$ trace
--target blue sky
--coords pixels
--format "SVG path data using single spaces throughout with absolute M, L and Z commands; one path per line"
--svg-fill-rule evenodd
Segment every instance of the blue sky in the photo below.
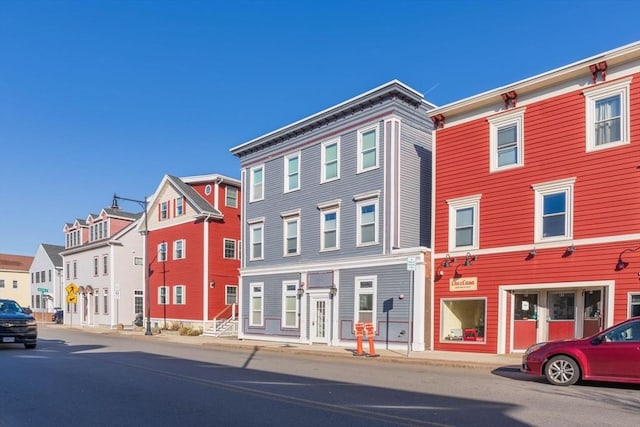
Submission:
M 425 95 L 431 103 L 442 105 L 498 87 L 640 40 L 640 1 L 463 1 L 345 1 L 225 1 L 53 1 L 1 0 L 0 13 L 0 253 L 35 255 L 39 243 L 64 244 L 63 225 L 110 206 L 113 193 L 140 200 L 154 192 L 165 173 L 183 176 L 217 173 L 239 178 L 239 163 L 229 149 L 397 78 Z M 140 212 L 138 204 L 121 202 L 121 208 Z

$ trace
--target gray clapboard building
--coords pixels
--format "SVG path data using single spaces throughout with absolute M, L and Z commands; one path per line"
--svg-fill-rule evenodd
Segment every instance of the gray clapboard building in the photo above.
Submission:
M 270 340 L 295 343 L 353 346 L 355 322 L 374 323 L 376 345 L 423 350 L 430 347 L 430 262 L 432 156 L 431 123 L 426 112 L 434 107 L 419 92 L 395 80 L 337 105 L 231 149 L 241 162 L 243 195 L 242 230 L 243 253 L 240 274 L 239 338 Z

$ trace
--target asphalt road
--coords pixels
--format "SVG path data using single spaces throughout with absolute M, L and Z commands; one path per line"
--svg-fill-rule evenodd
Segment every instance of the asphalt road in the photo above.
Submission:
M 392 426 L 399 425 L 465 426 L 637 426 L 640 413 L 640 386 L 601 384 L 555 387 L 523 375 L 511 367 L 495 370 L 454 368 L 387 362 L 381 359 L 343 358 L 268 352 L 257 349 L 215 348 L 145 340 L 144 336 L 136 337 L 101 335 L 66 329 L 43 329 L 37 350 L 26 350 L 21 346 L 0 346 L 0 426 L 290 426 Z

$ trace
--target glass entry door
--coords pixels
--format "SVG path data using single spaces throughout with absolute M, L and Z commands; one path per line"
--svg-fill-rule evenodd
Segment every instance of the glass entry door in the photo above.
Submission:
M 576 311 L 575 300 L 575 292 L 549 292 L 548 297 L 548 308 L 549 312 L 548 323 L 548 341 L 564 339 L 572 339 L 576 337 L 575 326 Z
M 602 290 L 590 290 L 584 292 L 584 302 L 583 325 L 583 337 L 588 337 L 593 335 L 603 329 L 602 316 Z
M 323 343 L 328 343 L 329 341 L 329 299 L 327 298 L 312 298 L 311 311 L 311 318 L 310 337 L 312 342 Z
M 523 294 L 514 294 L 513 325 L 513 351 L 525 350 L 531 345 L 537 343 L 538 319 L 538 293 L 533 293 Z

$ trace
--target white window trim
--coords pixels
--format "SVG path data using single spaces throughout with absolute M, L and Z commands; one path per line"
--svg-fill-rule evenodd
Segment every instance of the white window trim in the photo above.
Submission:
M 173 242 L 173 259 L 175 260 L 182 259 L 186 259 L 186 240 L 184 239 L 180 239 Z M 182 256 L 180 257 L 177 256 L 177 244 L 181 242 L 182 244 Z
M 223 238 L 223 259 L 237 259 L 237 252 L 238 250 L 237 241 L 234 239 Z M 226 248 L 227 242 L 233 242 L 234 246 L 234 256 L 230 258 L 226 256 Z
M 640 296 L 640 292 L 629 292 L 627 298 L 627 318 L 633 317 L 632 316 L 632 300 L 633 296 Z
M 226 187 L 225 185 L 225 206 L 233 208 L 237 208 L 238 206 L 238 196 L 239 192 L 237 187 L 227 185 Z M 234 205 L 228 204 L 229 200 L 229 194 L 230 190 L 235 190 L 235 201 Z
M 496 172 L 520 167 L 524 166 L 524 117 L 525 109 L 519 109 L 488 119 L 490 130 L 490 172 Z M 498 166 L 498 129 L 514 124 L 517 126 L 517 154 L 516 163 L 503 166 Z
M 173 288 L 173 304 L 178 305 L 186 305 L 186 286 L 184 285 L 174 285 Z M 179 289 L 183 290 L 182 291 L 182 302 L 180 303 L 177 302 L 178 290 Z
M 160 203 L 160 221 L 169 219 L 169 210 L 168 202 L 165 201 Z
M 301 188 L 301 155 L 299 151 L 295 153 L 291 154 L 284 157 L 284 193 L 296 191 Z M 291 174 L 289 168 L 289 161 L 296 158 L 298 159 L 298 169 L 297 171 L 298 183 L 297 187 L 293 188 L 289 188 L 290 186 L 290 180 Z
M 168 257 L 167 256 L 167 242 L 163 242 L 157 245 L 157 256 L 158 262 L 166 262 Z M 163 254 L 163 246 L 164 248 L 164 256 L 162 256 Z
M 300 255 L 301 249 L 300 232 L 301 234 L 301 219 L 299 214 L 293 215 L 283 216 L 283 256 L 287 257 Z M 287 250 L 288 246 L 287 241 L 289 237 L 287 233 L 288 231 L 288 224 L 292 222 L 297 222 L 296 231 L 296 253 L 288 253 Z
M 554 241 L 573 240 L 573 202 L 574 184 L 577 178 L 573 177 L 566 179 L 545 183 L 535 184 L 530 187 L 535 191 L 534 234 L 534 242 L 537 243 Z M 543 199 L 545 195 L 555 194 L 562 192 L 566 194 L 565 231 L 565 235 L 543 238 Z
M 168 298 L 169 294 L 169 287 L 167 286 L 159 286 L 158 289 L 158 293 L 157 304 L 160 305 L 164 306 L 169 304 Z M 162 291 L 164 289 L 165 295 L 164 293 L 165 303 L 162 302 Z
M 356 203 L 357 230 L 356 237 L 356 247 L 362 247 L 375 245 L 379 243 L 379 200 L 376 196 L 376 198 L 370 198 L 364 199 Z M 362 238 L 361 231 L 362 222 L 361 207 L 363 206 L 372 205 L 372 203 L 375 207 L 374 222 L 374 242 L 362 242 Z
M 361 173 L 366 172 L 372 170 L 378 169 L 380 164 L 379 153 L 380 155 L 380 132 L 378 123 L 361 129 L 357 131 L 357 173 Z M 375 150 L 375 157 L 376 161 L 374 166 L 364 169 L 362 163 L 362 135 L 374 129 L 376 133 L 375 137 L 376 141 Z
M 630 85 L 633 78 L 629 77 L 609 84 L 601 84 L 583 91 L 585 98 L 586 120 L 586 152 L 592 152 L 629 144 L 630 142 Z M 595 104 L 598 100 L 610 97 L 618 94 L 621 98 L 621 140 L 616 142 L 608 143 L 600 145 L 596 145 L 594 124 L 595 120 Z
M 225 293 L 224 297 L 225 305 L 239 304 L 238 303 L 238 286 L 236 285 L 225 285 Z M 229 304 L 228 299 L 229 301 L 229 294 L 230 294 L 229 290 L 233 288 L 235 291 L 235 303 L 233 303 Z
M 264 324 L 264 283 L 260 282 L 256 283 L 250 283 L 249 308 L 249 327 L 262 327 Z M 259 295 L 261 299 L 260 316 L 259 323 L 254 322 L 253 313 L 253 308 L 252 304 L 253 302 L 253 298 L 257 295 Z M 254 288 L 259 288 L 258 292 Z
M 442 298 L 440 302 L 440 326 L 439 324 L 440 334 L 438 340 L 440 343 L 457 344 L 461 344 L 465 345 L 477 343 L 474 341 L 468 341 L 462 340 L 456 341 L 446 340 L 444 339 L 445 335 L 444 323 L 445 319 L 445 308 L 446 302 L 451 301 L 484 301 L 484 318 L 482 319 L 483 325 L 487 325 L 487 297 L 478 296 L 476 297 L 459 297 L 461 298 L 452 297 Z M 487 328 L 485 328 L 484 333 L 484 341 L 481 342 L 486 344 L 487 336 Z
M 264 244 L 265 246 L 264 238 L 265 234 L 264 223 L 265 222 L 260 221 L 254 222 L 249 224 L 249 258 L 251 261 L 258 260 L 264 260 Z M 259 256 L 254 256 L 253 245 L 254 247 L 253 232 L 255 228 L 261 228 L 262 232 L 261 233 L 261 252 Z
M 377 276 L 373 275 L 371 276 L 355 276 L 354 314 L 354 318 L 353 319 L 354 323 L 359 322 L 358 315 L 360 311 L 359 302 L 360 298 L 358 297 L 362 294 L 372 294 L 372 323 L 375 325 L 377 322 Z M 361 290 L 360 285 L 363 282 L 368 282 L 372 282 L 372 287 L 370 292 L 369 290 L 363 291 Z
M 320 182 L 323 183 L 334 181 L 340 179 L 340 161 L 341 163 L 340 154 L 340 138 L 336 138 L 331 140 L 323 142 L 321 150 L 321 177 Z M 336 168 L 337 176 L 330 178 L 326 179 L 326 150 L 327 146 L 331 145 L 336 144 Z
M 264 199 L 265 187 L 265 168 L 264 164 L 250 168 L 249 172 L 250 190 L 250 197 L 249 201 L 252 202 L 259 201 Z M 254 175 L 257 170 L 262 170 L 261 197 L 256 197 L 254 189 L 255 185 L 254 184 Z
M 340 249 L 340 204 L 333 204 L 328 207 L 320 208 L 320 251 L 322 252 L 335 251 Z M 325 247 L 325 213 L 336 213 L 336 247 Z
M 480 214 L 480 200 L 482 196 L 481 194 L 474 195 L 455 199 L 450 199 L 446 201 L 449 206 L 449 219 L 448 244 L 449 252 L 479 249 L 480 242 L 479 241 L 479 230 L 480 226 L 479 222 Z M 473 221 L 474 225 L 473 234 L 473 244 L 464 246 L 456 246 L 456 214 L 458 209 L 473 208 L 474 214 Z
M 299 328 L 299 316 L 297 316 L 299 309 L 300 300 L 297 295 L 297 290 L 299 286 L 299 282 L 296 280 L 287 280 L 282 282 L 282 301 L 281 324 L 282 329 L 295 329 Z M 295 318 L 294 325 L 286 325 L 286 301 L 287 297 L 293 297 L 296 302 L 295 312 L 296 314 Z M 294 287 L 293 291 L 287 290 L 287 286 L 291 286 L 292 284 Z
M 176 196 L 175 207 L 175 215 L 177 216 L 181 216 L 185 214 L 185 198 L 182 196 L 178 196 L 177 198 Z M 181 209 L 181 212 L 179 212 L 179 209 Z

